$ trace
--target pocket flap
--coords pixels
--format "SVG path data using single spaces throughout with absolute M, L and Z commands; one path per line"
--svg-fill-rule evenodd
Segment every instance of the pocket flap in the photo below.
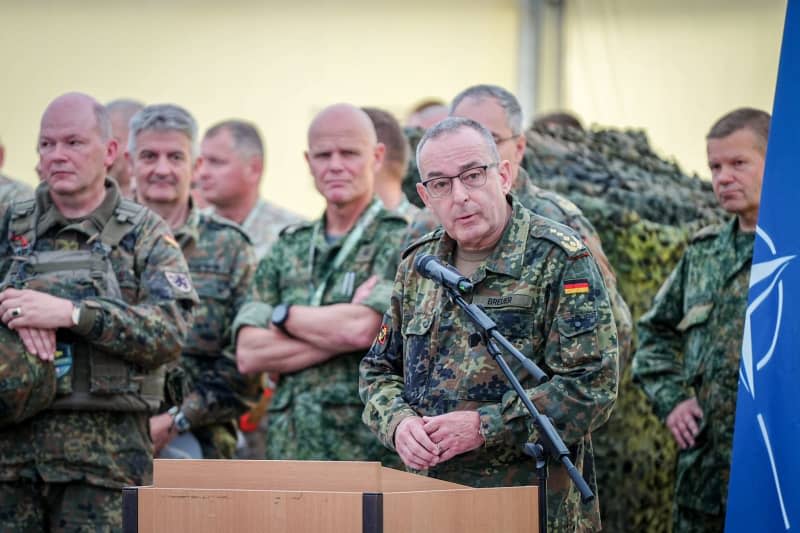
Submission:
M 566 317 L 558 316 L 558 329 L 560 334 L 565 337 L 572 337 L 594 330 L 597 326 L 598 318 L 596 311 Z
M 403 331 L 404 335 L 425 335 L 430 329 L 433 322 L 433 315 L 421 314 L 415 314 L 403 327 Z

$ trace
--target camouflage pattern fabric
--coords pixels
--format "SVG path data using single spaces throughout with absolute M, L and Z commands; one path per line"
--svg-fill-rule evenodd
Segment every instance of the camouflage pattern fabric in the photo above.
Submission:
M 98 487 L 79 482 L 45 484 L 40 481 L 33 483 L 19 482 L 0 483 L 0 533 L 64 532 L 109 533 L 122 531 L 122 498 L 119 490 Z M 46 507 L 50 512 L 42 512 Z
M 700 227 L 725 220 L 727 215 L 719 206 L 708 181 L 684 174 L 675 162 L 661 159 L 649 145 L 646 135 L 642 131 L 596 128 L 585 131 L 568 127 L 549 126 L 527 131 L 528 146 L 522 164 L 535 185 L 565 195 L 577 205 L 596 228 L 617 278 L 618 289 L 630 309 L 634 322 L 648 309 L 657 290 L 679 259 L 689 237 Z M 598 478 L 601 493 L 613 493 L 615 498 L 604 498 L 601 511 L 605 528 L 611 531 L 644 531 L 652 533 L 669 532 L 672 519 L 672 496 L 674 484 L 675 444 L 665 427 L 654 415 L 641 389 L 631 382 L 630 367 L 623 367 L 617 404 L 609 422 L 593 434 Z
M 540 411 L 550 417 L 571 451 L 573 460 L 591 487 L 596 489 L 590 433 L 607 420 L 617 395 L 617 338 L 608 295 L 597 265 L 576 233 L 566 227 L 534 214 L 514 201 L 512 218 L 494 251 L 470 278 L 476 287 L 471 302 L 481 304 L 512 344 L 549 374 L 551 379 L 538 387 L 515 359 L 508 362 Z M 522 453 L 523 445 L 539 438 L 526 410 L 483 344 L 471 348 L 467 339 L 475 328 L 434 282 L 420 277 L 412 268 L 416 255 L 429 252 L 452 265 L 456 244 L 441 228 L 406 251 L 397 274 L 389 312 L 385 314 L 381 332 L 360 366 L 360 393 L 366 405 L 363 418 L 386 446 L 394 449 L 394 431 L 404 417 L 437 415 L 457 410 L 477 410 L 481 418 L 481 430 L 486 445 L 426 471 L 429 476 L 473 486 L 535 485 L 534 461 Z M 551 463 L 548 485 L 548 526 L 551 531 L 597 531 L 600 527 L 598 500 L 583 506 L 563 467 Z
M 81 322 L 68 333 L 91 345 L 96 345 L 138 367 L 152 369 L 178 359 L 191 321 L 191 311 L 197 297 L 192 287 L 176 286 L 176 280 L 189 280 L 189 275 L 185 260 L 163 220 L 148 210 L 142 221 L 129 232 L 110 256 L 122 293 L 122 299 L 96 297 L 83 299 Z M 0 431 L 0 484 L 6 489 L 8 481 L 26 484 L 26 492 L 40 492 L 33 483 L 41 481 L 45 484 L 40 494 L 46 494 L 54 484 L 77 482 L 118 492 L 124 486 L 147 484 L 151 476 L 152 462 L 152 446 L 148 432 L 148 414 L 143 412 L 73 411 L 46 410 L 23 422 Z M 95 239 L 113 214 L 121 198 L 116 185 L 107 179 L 105 200 L 91 215 L 79 221 L 65 219 L 50 200 L 47 184 L 40 184 L 36 196 L 39 207 L 37 250 L 85 249 Z M 0 243 L 0 275 L 4 276 L 10 265 L 9 242 L 4 238 Z M 8 212 L 0 229 L 5 236 L 9 222 Z
M 411 222 L 419 212 L 421 209 L 409 201 L 408 197 L 404 195 L 403 199 L 401 202 L 392 212 L 404 218 L 407 223 L 412 223 Z
M 730 467 L 741 342 L 748 292 L 748 284 L 755 234 L 739 232 L 734 218 L 727 226 L 706 228 L 694 237 L 678 265 L 659 291 L 650 310 L 639 321 L 639 347 L 634 358 L 633 375 L 640 382 L 658 417 L 663 421 L 677 404 L 695 396 L 704 414 L 694 448 L 679 451 L 675 494 L 677 511 L 674 532 L 690 531 L 682 510 L 708 515 L 703 522 L 709 522 L 715 517 L 718 527 L 714 529 L 722 532 Z
M 33 189 L 26 184 L 4 175 L 0 174 L 0 212 L 14 200 L 32 196 L 33 194 Z
M 422 209 L 424 205 L 416 190 L 416 184 L 420 182 L 420 178 L 418 168 L 416 162 L 416 149 L 418 144 L 425 132 L 424 129 L 417 127 L 404 127 L 404 133 L 409 143 L 410 148 L 409 155 L 409 164 L 407 168 L 407 172 L 403 180 L 402 189 L 407 199 L 414 205 Z
M 256 386 L 238 372 L 231 332 L 232 323 L 238 311 L 248 297 L 255 268 L 255 261 L 249 239 L 238 226 L 216 215 L 203 213 L 193 207 L 184 225 L 174 232 L 186 259 L 200 301 L 194 312 L 194 324 L 187 337 L 180 364 L 187 378 L 189 391 L 182 399 L 181 410 L 191 424 L 191 430 L 202 446 L 204 459 L 233 458 L 236 443 L 235 418 L 244 412 L 255 398 Z
M 289 225 L 303 221 L 304 217 L 259 198 L 254 207 L 242 223 L 242 227 L 249 237 L 253 247 L 256 261 L 261 260 L 266 254 L 271 246 L 278 238 L 280 231 Z
M 396 455 L 387 451 L 361 421 L 362 404 L 358 395 L 358 365 L 365 351 L 341 354 L 321 364 L 293 373 L 282 375 L 269 408 L 268 433 L 266 457 L 272 459 L 361 460 L 381 461 L 388 467 L 399 463 Z M 325 238 L 324 217 L 318 221 L 300 224 L 287 228 L 258 267 L 254 280 L 256 301 L 244 305 L 233 330 L 244 324 L 266 328 L 272 307 L 280 303 L 308 305 L 312 292 L 328 272 L 344 238 L 330 245 Z M 349 303 L 353 296 L 352 291 L 373 275 L 379 276 L 378 283 L 363 303 L 382 315 L 386 311 L 399 258 L 399 249 L 406 223 L 402 218 L 381 208 L 376 218 L 365 230 L 352 253 L 346 258 L 339 269 L 333 272 L 322 298 L 322 305 Z M 313 245 L 314 264 L 310 266 L 310 250 Z M 354 276 L 353 283 L 347 281 Z

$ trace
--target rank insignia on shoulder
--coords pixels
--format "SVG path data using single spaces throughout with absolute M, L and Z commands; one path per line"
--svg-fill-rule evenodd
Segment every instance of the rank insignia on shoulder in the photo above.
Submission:
M 192 288 L 191 280 L 190 280 L 189 276 L 183 273 L 175 272 L 165 272 L 165 277 L 172 287 L 181 292 L 186 293 L 190 292 Z
M 386 342 L 388 334 L 388 327 L 386 324 L 382 324 L 377 336 L 377 343 L 383 346 Z
M 588 293 L 590 288 L 589 283 L 587 279 L 578 279 L 574 280 L 569 280 L 565 281 L 563 286 L 565 294 L 581 294 Z
M 161 236 L 165 242 L 166 243 L 171 246 L 177 249 L 181 249 L 178 243 L 173 236 L 168 234 L 165 234 Z

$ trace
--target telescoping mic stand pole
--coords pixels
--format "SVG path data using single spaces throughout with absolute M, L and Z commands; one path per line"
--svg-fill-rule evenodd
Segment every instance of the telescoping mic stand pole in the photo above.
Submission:
M 462 309 L 478 328 L 479 332 L 470 336 L 470 346 L 475 346 L 481 342 L 485 343 L 489 352 L 495 360 L 532 416 L 539 437 L 536 444 L 525 444 L 525 453 L 535 458 L 537 475 L 539 482 L 539 512 L 541 533 L 547 533 L 547 506 L 546 502 L 547 460 L 548 455 L 563 464 L 581 495 L 582 503 L 589 503 L 595 496 L 570 459 L 568 450 L 549 418 L 539 413 L 503 357 L 499 345 L 519 361 L 530 375 L 540 384 L 547 381 L 548 377 L 536 364 L 521 353 L 497 330 L 496 324 L 477 304 L 468 304 L 457 291 L 443 284 L 443 288 L 451 300 Z

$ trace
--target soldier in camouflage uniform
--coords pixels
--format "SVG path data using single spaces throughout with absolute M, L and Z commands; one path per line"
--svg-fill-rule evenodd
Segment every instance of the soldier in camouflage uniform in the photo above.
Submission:
M 656 295 L 653 306 L 638 322 L 640 344 L 634 359 L 633 373 L 679 446 L 674 508 L 674 529 L 675 533 L 723 531 L 730 466 L 741 343 L 748 293 L 748 288 L 769 125 L 769 114 L 753 109 L 739 109 L 724 116 L 713 126 L 707 137 L 707 153 L 714 191 L 722 207 L 735 216 L 725 225 L 704 228 L 694 236 L 679 263 Z
M 429 129 L 417 150 L 422 180 L 417 192 L 443 222 L 443 227 L 406 249 L 398 271 L 391 302 L 376 339 L 360 367 L 360 393 L 366 405 L 363 418 L 386 446 L 396 450 L 406 465 L 434 477 L 473 486 L 535 485 L 534 462 L 522 452 L 524 443 L 537 440 L 528 413 L 483 345 L 471 347 L 468 339 L 475 328 L 434 282 L 420 277 L 412 267 L 418 254 L 429 253 L 454 266 L 476 285 L 471 302 L 481 304 L 514 346 L 550 374 L 550 381 L 538 387 L 515 360 L 510 364 L 540 411 L 554 421 L 584 478 L 595 490 L 591 431 L 605 422 L 615 401 L 617 389 L 617 338 L 608 295 L 595 261 L 578 236 L 568 228 L 532 213 L 507 194 L 511 186 L 511 163 L 501 160 L 490 132 L 471 119 L 451 117 Z M 600 529 L 598 499 L 583 506 L 562 465 L 552 465 L 548 490 L 548 524 L 552 531 L 591 531 Z
M 373 340 L 389 302 L 392 281 L 399 259 L 399 246 L 406 223 L 402 218 L 387 211 L 373 194 L 374 173 L 381 161 L 382 151 L 378 149 L 376 135 L 368 116 L 362 110 L 346 104 L 337 104 L 322 111 L 309 126 L 307 160 L 317 188 L 326 200 L 326 209 L 320 220 L 288 227 L 256 270 L 255 283 L 256 300 L 245 305 L 236 321 L 238 363 L 243 372 L 277 372 L 282 374 L 269 410 L 267 459 L 378 460 L 390 465 L 399 463 L 395 454 L 389 453 L 361 422 L 362 405 L 358 395 L 358 363 Z
M 541 189 L 533 184 L 526 172 L 520 165 L 525 152 L 526 138 L 522 129 L 522 112 L 518 101 L 514 95 L 501 87 L 490 85 L 478 85 L 467 88 L 454 98 L 451 109 L 451 115 L 475 120 L 491 131 L 502 159 L 508 160 L 512 166 L 512 193 L 522 205 L 537 214 L 568 226 L 578 232 L 597 262 L 604 279 L 611 300 L 613 313 L 618 332 L 619 356 L 620 366 L 624 366 L 629 359 L 632 339 L 633 321 L 627 305 L 617 289 L 616 276 L 603 250 L 600 239 L 594 227 L 577 206 L 560 194 Z M 411 222 L 406 240 L 409 243 L 435 228 L 439 223 L 429 209 L 425 210 Z
M 0 430 L 0 523 L 5 531 L 121 531 L 121 487 L 149 483 L 153 452 L 147 429 L 148 413 L 156 410 L 163 393 L 163 364 L 178 360 L 196 299 L 184 260 L 162 219 L 146 208 L 121 199 L 117 186 L 104 173 L 118 151 L 104 107 L 86 95 L 73 93 L 54 99 L 43 115 L 38 143 L 39 167 L 44 179 L 33 199 L 13 204 L 2 221 L 0 272 L 7 287 L 0 294 L 0 316 L 7 327 L 19 333 L 27 351 L 57 368 L 59 393 L 49 408 L 24 421 Z
M 187 111 L 175 105 L 147 106 L 132 118 L 128 158 L 137 187 L 138 199 L 163 217 L 169 224 L 186 259 L 200 302 L 195 311 L 195 322 L 186 341 L 177 373 L 186 375 L 186 392 L 170 387 L 169 410 L 150 419 L 151 433 L 157 452 L 165 447 L 166 456 L 178 455 L 175 436 L 190 432 L 200 444 L 203 458 L 232 458 L 236 442 L 234 419 L 247 409 L 248 384 L 237 369 L 231 337 L 231 323 L 247 297 L 255 267 L 253 253 L 247 237 L 237 225 L 216 215 L 203 213 L 192 206 L 189 190 L 195 160 L 194 153 L 197 130 L 195 121 Z
M 109 169 L 108 173 L 117 183 L 124 198 L 135 200 L 135 184 L 132 179 L 131 172 L 125 156 L 125 152 L 129 143 L 129 124 L 132 117 L 145 106 L 136 100 L 118 99 L 105 104 L 110 117 L 112 126 L 112 132 L 120 147 L 117 157 Z
M 378 141 L 384 146 L 385 152 L 383 162 L 375 177 L 375 183 L 376 193 L 387 209 L 403 217 L 409 223 L 421 209 L 411 203 L 402 189 L 402 183 L 409 164 L 410 147 L 402 129 L 396 119 L 387 111 L 376 108 L 364 107 L 363 110 L 367 113 L 375 128 Z
M 280 231 L 287 226 L 302 221 L 302 217 L 270 202 L 263 200 L 258 193 L 264 168 L 264 143 L 256 126 L 246 121 L 231 119 L 215 124 L 206 132 L 201 145 L 202 162 L 195 176 L 200 192 L 216 214 L 240 224 L 251 238 L 257 262 L 261 260 L 278 237 Z M 261 459 L 265 455 L 266 425 L 265 411 L 274 391 L 277 375 L 269 375 L 265 373 L 262 377 L 263 394 L 259 400 L 241 419 L 240 427 L 243 432 L 244 440 L 237 450 L 237 458 Z
M 280 230 L 304 219 L 298 215 L 260 198 L 259 189 L 264 167 L 264 145 L 260 134 L 253 124 L 239 120 L 226 120 L 213 126 L 206 132 L 201 145 L 202 162 L 199 167 L 196 178 L 200 188 L 200 192 L 216 214 L 241 225 L 253 243 L 256 260 L 263 258 L 273 243 L 277 240 Z

